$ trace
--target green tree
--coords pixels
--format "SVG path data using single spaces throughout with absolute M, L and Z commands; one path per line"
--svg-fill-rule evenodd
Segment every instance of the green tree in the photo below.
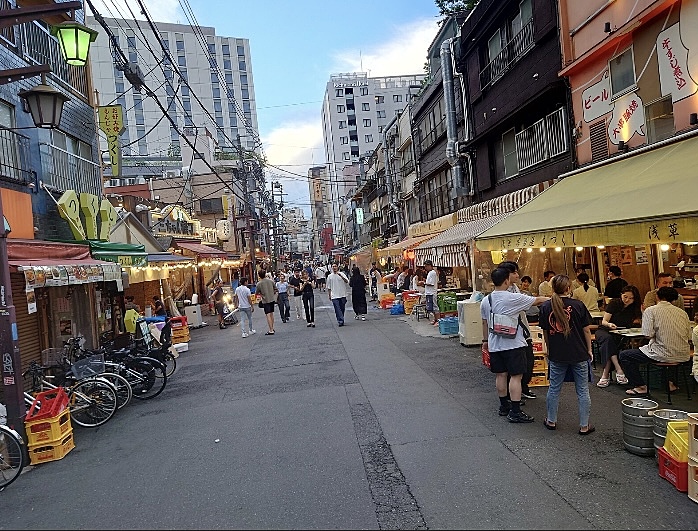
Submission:
M 448 16 L 452 16 L 462 11 L 472 9 L 480 0 L 435 0 L 435 3 L 441 15 Z

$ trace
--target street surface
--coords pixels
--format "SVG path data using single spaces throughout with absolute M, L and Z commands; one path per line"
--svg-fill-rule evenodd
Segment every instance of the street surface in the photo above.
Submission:
M 623 387 L 592 388 L 592 421 L 597 433 L 580 438 L 573 384 L 564 385 L 557 432 L 544 430 L 545 388 L 537 388 L 539 399 L 529 400 L 524 409 L 537 419 L 533 424 L 511 424 L 498 415 L 494 378 L 481 364 L 479 348 L 466 348 L 429 325 L 370 306 L 367 322 L 355 321 L 348 303 L 346 326 L 339 329 L 325 293 L 316 292 L 316 329 L 306 328 L 304 320 L 281 323 L 277 311 L 276 335 L 267 337 L 262 310 L 253 313 L 257 334 L 243 340 L 238 325 L 220 331 L 213 317 L 206 317 L 211 326 L 191 330 L 190 349 L 178 359 L 178 368 L 162 394 L 151 401 L 134 401 L 105 425 L 95 430 L 74 427 L 76 448 L 62 460 L 32 467 L 0 495 L 0 529 L 164 529 L 168 528 L 325 529 L 698 529 L 698 505 L 658 475 L 655 459 L 632 455 L 623 449 L 621 406 Z M 679 391 L 673 408 L 683 409 L 692 405 Z

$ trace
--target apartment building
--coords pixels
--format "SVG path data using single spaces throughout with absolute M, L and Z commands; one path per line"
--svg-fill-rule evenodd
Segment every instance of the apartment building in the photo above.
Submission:
M 330 187 L 329 172 L 327 166 L 317 166 L 309 168 L 308 172 L 309 192 L 311 207 L 311 229 L 312 233 L 311 250 L 311 254 L 314 256 L 327 253 L 326 248 L 331 249 L 333 245 L 332 241 L 332 206 L 329 201 L 329 191 Z

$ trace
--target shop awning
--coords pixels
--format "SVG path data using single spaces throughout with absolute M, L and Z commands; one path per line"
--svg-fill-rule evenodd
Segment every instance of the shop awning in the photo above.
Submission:
M 440 231 L 435 233 L 408 238 L 406 238 L 399 242 L 381 249 L 377 249 L 377 257 L 401 257 L 403 251 L 413 249 L 422 243 L 432 238 L 441 233 Z
M 476 238 L 477 248 L 481 250 L 495 250 L 532 247 L 561 247 L 611 245 L 634 245 L 698 241 L 698 137 L 694 137 L 563 178 L 558 182 L 502 221 Z
M 189 262 L 193 261 L 193 258 L 171 253 L 152 253 L 147 255 L 149 264 L 151 262 Z
M 144 245 L 132 244 L 118 242 L 88 241 L 92 257 L 101 260 L 117 263 L 124 266 L 136 266 L 141 267 L 147 265 L 148 261 L 148 254 L 146 253 Z
M 423 265 L 424 261 L 428 259 L 432 260 L 434 266 L 449 267 L 468 267 L 470 263 L 468 252 L 468 245 L 473 239 L 507 217 L 511 213 L 503 213 L 493 216 L 459 223 L 421 244 L 415 248 L 415 256 L 417 265 Z
M 178 247 L 195 253 L 200 256 L 203 256 L 207 258 L 218 258 L 227 259 L 227 252 L 219 249 L 198 243 L 188 242 L 177 242 L 176 245 Z

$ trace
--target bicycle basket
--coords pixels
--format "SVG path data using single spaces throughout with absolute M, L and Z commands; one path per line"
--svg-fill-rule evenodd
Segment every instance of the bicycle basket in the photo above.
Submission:
M 81 379 L 103 373 L 105 370 L 105 365 L 104 354 L 98 353 L 87 357 L 74 362 L 71 368 L 71 372 L 77 379 Z
M 44 367 L 63 367 L 65 362 L 64 359 L 67 354 L 66 350 L 63 348 L 48 348 L 41 351 L 41 362 Z

